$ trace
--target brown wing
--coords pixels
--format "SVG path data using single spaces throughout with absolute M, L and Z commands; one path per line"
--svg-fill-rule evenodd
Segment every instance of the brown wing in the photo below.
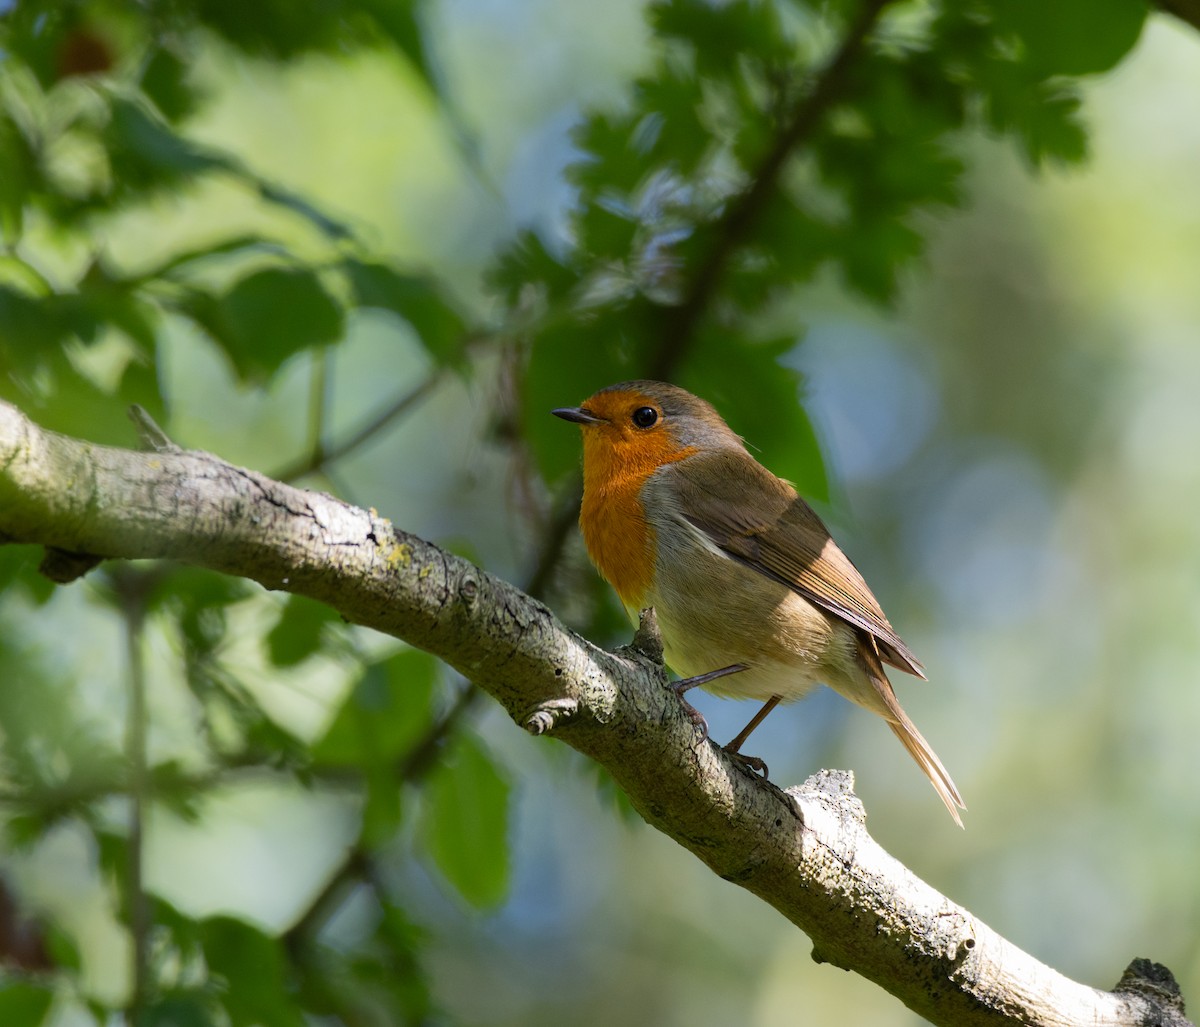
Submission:
M 726 555 L 789 587 L 808 600 L 865 631 L 876 640 L 881 658 L 897 668 L 924 678 L 923 667 L 893 629 L 862 576 L 833 540 L 817 515 L 792 488 L 754 461 L 735 451 L 698 454 L 662 469 L 677 480 L 681 515 L 710 538 Z M 751 510 L 747 496 L 763 497 Z

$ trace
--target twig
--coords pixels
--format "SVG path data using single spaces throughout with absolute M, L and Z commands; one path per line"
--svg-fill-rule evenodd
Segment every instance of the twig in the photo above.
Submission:
M 442 366 L 438 366 L 413 388 L 398 397 L 339 443 L 327 446 L 317 442 L 306 456 L 276 471 L 272 476 L 277 480 L 291 482 L 318 471 L 356 449 L 389 426 L 429 393 L 441 381 L 446 369 Z
M 563 491 L 561 499 L 542 534 L 542 540 L 534 569 L 527 582 L 526 591 L 537 599 L 545 596 L 568 540 L 579 516 L 582 494 L 582 482 L 577 474 Z
M 175 453 L 181 451 L 179 446 L 174 443 L 143 407 L 135 403 L 130 406 L 127 412 L 137 431 L 142 448 L 148 451 Z
M 129 765 L 129 809 L 127 868 L 127 899 L 130 930 L 132 941 L 132 989 L 125 1015 L 126 1022 L 131 1025 L 140 1023 L 149 997 L 149 941 L 152 922 L 149 900 L 144 888 L 143 866 L 144 846 L 144 819 L 150 788 L 146 748 L 147 721 L 145 672 L 143 646 L 147 592 L 153 581 L 149 576 L 127 567 L 119 567 L 111 573 L 112 587 L 119 601 L 125 624 L 129 690 L 125 737 L 126 758 Z
M 313 356 L 311 372 L 308 419 L 308 448 L 311 460 L 319 467 L 324 461 L 324 442 L 330 390 L 332 381 L 329 350 L 322 346 Z
M 294 956 L 299 948 L 314 938 L 343 901 L 347 885 L 356 880 L 363 880 L 374 884 L 372 853 L 359 841 L 349 851 L 345 859 L 330 877 L 325 886 L 282 937 L 288 951 Z M 396 787 L 419 780 L 435 766 L 435 758 L 445 739 L 468 711 L 477 703 L 483 694 L 477 687 L 468 683 L 460 692 L 454 703 L 444 716 L 435 723 L 395 766 Z

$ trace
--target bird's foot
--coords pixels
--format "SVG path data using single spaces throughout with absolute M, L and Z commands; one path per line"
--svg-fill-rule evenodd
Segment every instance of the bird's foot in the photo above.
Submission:
M 760 776 L 764 780 L 770 779 L 768 766 L 762 758 L 755 756 L 747 756 L 726 746 L 721 749 L 728 757 L 751 773 Z
M 671 687 L 677 696 L 687 715 L 700 731 L 701 735 L 700 742 L 707 740 L 709 731 L 707 721 L 703 714 L 684 698 L 684 694 L 694 683 L 692 679 L 685 680 L 673 683 Z
M 677 681 L 670 685 L 683 706 L 685 711 L 694 724 L 701 730 L 701 742 L 707 740 L 709 733 L 708 725 L 706 719 L 701 712 L 691 705 L 684 697 L 685 693 L 691 689 L 730 674 L 737 673 L 748 669 L 745 664 L 736 664 Z

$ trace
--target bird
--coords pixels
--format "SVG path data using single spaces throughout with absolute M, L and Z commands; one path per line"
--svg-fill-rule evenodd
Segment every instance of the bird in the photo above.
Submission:
M 682 679 L 674 686 L 679 695 L 698 684 L 718 696 L 757 699 L 765 704 L 724 750 L 765 776 L 767 764 L 739 752 L 751 732 L 780 703 L 799 699 L 823 683 L 854 703 L 882 717 L 930 781 L 955 822 L 962 827 L 963 798 L 943 764 L 900 705 L 883 665 L 924 678 L 922 666 L 893 628 L 864 579 L 796 489 L 758 462 L 710 403 L 675 384 L 636 379 L 602 388 L 578 406 L 556 408 L 552 414 L 580 426 L 583 452 L 583 492 L 579 523 L 589 558 L 612 587 L 634 624 L 645 607 L 655 609 L 667 664 Z M 708 734 L 702 717 L 684 700 L 685 706 Z

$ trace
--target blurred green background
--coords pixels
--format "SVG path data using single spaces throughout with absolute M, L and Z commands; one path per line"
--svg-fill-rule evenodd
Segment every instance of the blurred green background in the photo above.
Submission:
M 852 767 L 873 835 L 915 872 L 1027 951 L 1076 980 L 1109 989 L 1134 955 L 1168 964 L 1193 1004 L 1200 999 L 1200 755 L 1200 519 L 1200 189 L 1200 34 L 1156 13 L 1119 65 L 1078 82 L 1091 153 L 1083 165 L 1033 161 L 976 118 L 948 144 L 965 168 L 958 207 L 918 205 L 910 222 L 928 244 L 880 305 L 827 265 L 771 294 L 738 349 L 719 317 L 677 376 L 718 403 L 768 463 L 806 488 L 929 673 L 929 684 L 896 676 L 899 697 L 952 773 L 970 807 L 961 833 L 884 727 L 825 690 L 768 718 L 752 745 L 786 786 L 825 766 Z M 369 507 L 523 585 L 569 499 L 578 435 L 542 408 L 580 402 L 612 366 L 638 370 L 647 331 L 612 358 L 595 342 L 622 314 L 549 316 L 495 271 L 524 229 L 570 268 L 582 141 L 570 132 L 588 110 L 618 111 L 662 50 L 639 2 L 444 0 L 415 10 L 423 49 L 348 45 L 263 57 L 207 28 L 166 34 L 197 105 L 176 121 L 197 148 L 235 156 L 241 171 L 181 163 L 181 177 L 128 202 L 66 216 L 8 174 L 0 327 L 4 396 L 61 430 L 133 446 L 125 403 L 149 404 L 175 442 L 274 474 L 312 455 L 314 438 L 341 440 L 414 388 L 422 391 L 384 430 L 300 480 Z M 143 1023 L 317 1023 L 907 1025 L 923 1022 L 864 979 L 811 962 L 806 936 L 627 813 L 597 772 L 556 742 L 527 737 L 487 700 L 471 701 L 429 763 L 402 783 L 377 774 L 456 703 L 462 685 L 401 648 L 260 589 L 175 570 L 153 596 L 139 641 L 148 685 L 147 759 L 160 779 L 146 809 L 141 860 L 154 918 Z M 57 590 L 36 583 L 36 550 L 8 549 L 0 614 L 5 837 L 0 878 L 36 957 L 9 957 L 0 1009 L 57 1027 L 110 1021 L 132 1002 L 128 812 L 120 766 L 127 745 L 129 608 L 104 570 Z M 272 358 L 188 314 L 188 300 L 275 261 L 324 274 L 347 254 L 420 275 L 416 303 L 354 303 L 323 338 L 318 307 L 269 315 L 314 343 Z M 154 294 L 148 382 L 132 390 L 138 332 L 62 333 L 31 343 L 17 296 L 62 294 L 95 271 L 150 279 L 178 255 L 247 236 L 259 240 L 237 254 L 207 253 Z M 572 530 L 546 596 L 563 618 L 606 645 L 629 635 Z M 126 11 L 115 4 L 80 8 L 115 56 L 103 72 L 145 85 L 152 46 L 121 66 Z M 59 138 L 62 194 L 80 198 L 98 145 L 82 129 Z M 103 106 L 83 75 L 42 91 L 46 124 Z M 0 64 L 10 126 L 36 105 L 12 40 Z M 837 6 L 783 17 L 820 58 L 841 25 Z M 698 697 L 715 739 L 728 740 L 751 713 L 750 705 Z M 395 722 L 382 740 L 351 722 L 364 710 Z M 371 873 L 346 872 L 347 854 L 366 852 Z M 937 8 L 902 5 L 918 27 Z M 302 206 L 346 226 L 354 246 Z M 451 354 L 428 341 L 440 323 Z

